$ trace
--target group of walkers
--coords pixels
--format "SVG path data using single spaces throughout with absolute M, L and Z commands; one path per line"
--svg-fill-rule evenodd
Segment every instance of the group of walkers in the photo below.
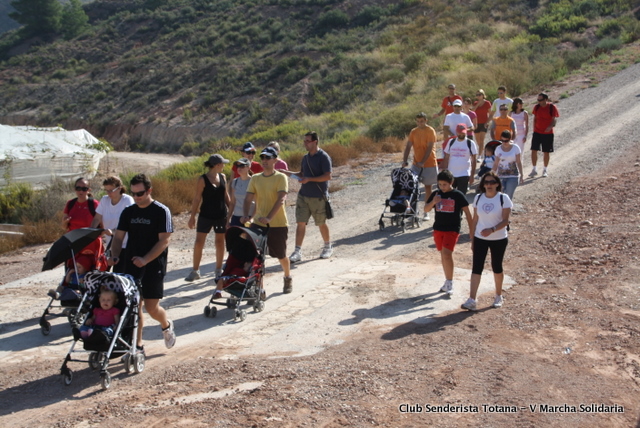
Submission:
M 427 116 L 424 112 L 416 115 L 416 126 L 409 135 L 404 152 L 402 166 L 409 167 L 409 153 L 414 151 L 411 169 L 425 186 L 424 220 L 429 220 L 429 211 L 436 209 L 433 237 L 441 258 L 445 280 L 440 292 L 453 293 L 453 252 L 460 233 L 462 212 L 467 217 L 473 255 L 470 295 L 461 308 L 473 311 L 477 310 L 477 292 L 487 255 L 490 250 L 496 293 L 492 307 L 498 308 L 503 306 L 502 286 L 504 277 L 502 264 L 508 243 L 509 219 L 517 186 L 525 181 L 521 157 L 529 132 L 529 114 L 524 108 L 524 102 L 521 98 L 509 99 L 505 86 L 497 88 L 498 98 L 492 103 L 487 100 L 484 89 L 477 90 L 474 102 L 457 94 L 455 84 L 448 85 L 449 94 L 443 98 L 440 111 L 433 118 L 445 116 L 443 122 L 444 146 L 442 160 L 438 167 L 437 136 L 434 128 L 427 125 Z M 550 154 L 553 150 L 554 135 L 553 130 L 559 115 L 558 109 L 550 102 L 547 94 L 539 93 L 533 111 L 533 133 L 531 143 L 532 170 L 528 177 L 536 177 L 538 150 L 543 152 L 543 177 L 547 177 Z M 477 176 L 480 180 L 472 203 L 473 215 L 466 197 L 469 186 L 475 183 L 477 162 L 483 162 Z M 485 146 L 485 136 L 488 131 L 492 141 Z M 431 191 L 435 184 L 437 190 Z
M 462 212 L 468 224 L 473 254 L 470 294 L 462 309 L 477 310 L 477 292 L 487 255 L 490 250 L 496 290 L 493 307 L 502 307 L 503 260 L 508 241 L 509 219 L 516 187 L 524 181 L 521 157 L 529 132 L 529 115 L 521 98 L 509 99 L 503 86 L 498 88 L 498 98 L 491 104 L 482 89 L 476 91 L 476 101 L 457 95 L 455 85 L 449 85 L 448 92 L 434 118 L 443 116 L 444 148 L 439 166 L 436 130 L 427 124 L 427 114 L 419 113 L 416 117 L 416 126 L 410 133 L 404 149 L 402 167 L 409 167 L 409 154 L 414 152 L 410 168 L 426 188 L 423 219 L 428 220 L 430 211 L 435 209 L 434 240 L 441 257 L 445 281 L 440 291 L 453 294 L 454 249 L 460 234 Z M 198 178 L 187 227 L 196 230 L 192 270 L 184 280 L 193 281 L 201 278 L 200 265 L 207 236 L 213 230 L 215 237 L 215 278 L 221 277 L 225 253 L 225 234 L 228 227 L 239 226 L 267 230 L 268 255 L 277 258 L 283 270 L 283 293 L 292 293 L 291 264 L 303 261 L 302 247 L 308 222 L 312 216 L 324 242 L 319 258 L 328 259 L 333 253 L 328 224 L 328 185 L 332 175 L 331 157 L 320 148 L 317 132 L 308 132 L 304 137 L 304 147 L 307 152 L 302 159 L 300 171 L 292 171 L 279 156 L 279 143 L 272 142 L 260 151 L 259 162 L 254 160 L 257 148 L 248 141 L 241 149 L 243 157 L 233 163 L 231 180 L 227 181 L 223 169 L 230 161 L 215 153 L 204 164 L 209 170 Z M 109 249 L 107 262 L 115 272 L 130 274 L 140 281 L 142 302 L 148 314 L 160 323 L 167 348 L 173 347 L 176 340 L 173 324 L 160 304 L 164 291 L 168 249 L 173 228 L 171 214 L 167 207 L 152 198 L 152 182 L 143 174 L 137 174 L 129 183 L 131 196 L 126 194 L 126 187 L 118 177 L 109 177 L 103 181 L 104 197 L 99 201 L 92 198 L 88 180 L 80 177 L 75 183 L 76 197 L 65 204 L 63 223 L 68 231 L 84 227 L 105 228 L 104 241 Z M 543 152 L 543 178 L 548 175 L 549 156 L 553 151 L 553 131 L 559 112 L 544 93 L 540 93 L 533 111 L 533 132 L 531 147 L 533 169 L 529 176 L 536 177 L 538 150 Z M 284 204 L 289 190 L 289 178 L 300 183 L 295 210 L 296 226 L 294 251 L 287 258 L 288 220 Z M 478 175 L 477 193 L 470 204 L 465 197 L 469 187 L 476 183 L 476 162 L 482 162 Z M 102 240 L 91 244 L 96 254 L 102 250 Z M 142 329 L 138 328 L 138 346 L 142 349 Z M 487 132 L 493 141 L 484 145 Z M 140 310 L 140 327 L 144 324 Z

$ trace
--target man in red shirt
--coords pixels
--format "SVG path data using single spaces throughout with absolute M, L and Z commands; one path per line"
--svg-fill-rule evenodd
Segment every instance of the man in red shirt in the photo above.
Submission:
M 538 174 L 536 164 L 537 166 L 538 151 L 542 150 L 543 154 L 543 161 L 544 167 L 542 177 L 548 177 L 547 167 L 549 163 L 550 153 L 554 151 L 553 145 L 554 141 L 554 133 L 553 129 L 556 124 L 556 120 L 559 116 L 559 112 L 555 105 L 548 101 L 548 94 L 544 93 L 540 93 L 537 97 L 538 104 L 533 108 L 534 121 L 533 119 L 534 129 L 531 146 L 531 156 L 533 168 L 528 177 L 533 177 Z

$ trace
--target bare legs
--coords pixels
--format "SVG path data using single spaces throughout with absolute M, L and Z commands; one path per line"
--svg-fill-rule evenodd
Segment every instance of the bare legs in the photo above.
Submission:
M 143 305 L 150 317 L 159 322 L 163 330 L 169 326 L 166 314 L 166 311 L 159 305 L 160 299 L 143 299 L 140 304 L 139 311 L 139 317 L 137 337 L 137 342 L 138 346 L 142 346 L 142 332 L 144 324 L 143 317 Z

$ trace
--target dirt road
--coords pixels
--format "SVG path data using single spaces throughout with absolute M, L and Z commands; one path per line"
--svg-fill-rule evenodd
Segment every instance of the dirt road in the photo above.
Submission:
M 561 114 L 549 178 L 530 180 L 516 190 L 516 210 L 506 269 L 509 278 L 504 309 L 488 311 L 493 283 L 484 274 L 479 313 L 471 315 L 458 309 L 467 294 L 471 252 L 465 236 L 456 249 L 456 290 L 451 300 L 437 292 L 444 279 L 428 225 L 402 233 L 396 227 L 377 231 L 377 220 L 390 190 L 389 173 L 400 159 L 375 159 L 372 164 L 339 169 L 335 180 L 347 186 L 333 195 L 338 216 L 330 224 L 336 251 L 332 260 L 314 259 L 321 246 L 317 231 L 310 226 L 304 248 L 310 257 L 293 269 L 294 293 L 283 296 L 280 268 L 270 259 L 266 284 L 269 295 L 264 313 L 250 313 L 243 323 L 234 322 L 231 310 L 221 310 L 215 319 L 205 318 L 201 312 L 212 292 L 212 264 L 204 266 L 205 279 L 191 284 L 182 280 L 189 270 L 193 233 L 185 229 L 186 217 L 176 217 L 177 229 L 171 247 L 164 305 L 177 326 L 178 342 L 173 350 L 164 349 L 157 324 L 151 321 L 144 331 L 148 361 L 144 373 L 127 376 L 117 360 L 109 367 L 114 380 L 110 390 L 101 392 L 98 373 L 79 363 L 71 387 L 61 384 L 58 369 L 71 342 L 65 319 L 56 318 L 50 336 L 40 335 L 37 320 L 46 302 L 44 292 L 61 277 L 61 272 L 41 273 L 0 287 L 0 359 L 3 369 L 0 420 L 6 426 L 182 425 L 199 426 L 459 426 L 474 423 L 497 426 L 631 426 L 637 421 L 640 374 L 640 331 L 637 326 L 640 297 L 634 275 L 638 269 L 638 200 L 637 186 L 628 186 L 639 174 L 635 119 L 639 116 L 640 64 L 608 80 L 559 103 Z M 425 405 L 468 406 L 434 415 L 425 413 Z M 580 404 L 606 404 L 610 410 L 580 411 Z M 556 412 L 533 410 L 528 405 L 558 405 Z M 39 258 L 45 249 L 34 249 L 33 266 L 39 266 Z M 609 226 L 608 218 L 623 226 L 623 230 Z M 401 411 L 403 404 L 414 406 L 413 413 Z

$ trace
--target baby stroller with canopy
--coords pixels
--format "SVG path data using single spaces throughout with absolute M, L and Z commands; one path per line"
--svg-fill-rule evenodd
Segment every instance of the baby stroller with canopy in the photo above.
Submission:
M 103 389 L 108 389 L 111 384 L 111 376 L 107 370 L 110 359 L 121 357 L 123 362 L 126 373 L 134 372 L 139 373 L 144 370 L 145 362 L 145 356 L 144 351 L 136 346 L 137 332 L 139 325 L 139 306 L 140 296 L 135 279 L 129 275 L 106 272 L 92 271 L 86 275 L 85 280 L 86 291 L 85 302 L 80 310 L 84 317 L 93 309 L 100 306 L 99 296 L 102 290 L 110 290 L 115 292 L 120 316 L 111 336 L 107 333 L 97 329 L 88 337 L 82 338 L 80 332 L 77 328 L 73 329 L 74 340 L 64 360 L 61 370 L 62 379 L 66 385 L 70 385 L 73 379 L 73 371 L 67 367 L 69 362 L 87 362 L 93 370 L 100 370 L 101 384 Z M 88 359 L 73 359 L 74 354 L 88 354 Z M 75 350 L 77 343 L 82 341 L 84 350 Z
M 406 226 L 409 222 L 414 227 L 420 227 L 420 219 L 417 210 L 417 204 L 420 197 L 420 191 L 418 177 L 414 172 L 407 168 L 397 168 L 391 171 L 391 180 L 393 185 L 393 189 L 389 198 L 385 202 L 385 206 L 378 222 L 380 231 L 385 228 L 384 218 L 391 218 L 391 225 L 397 224 L 401 227 L 404 233 L 406 230 Z M 389 212 L 387 214 L 387 208 L 389 208 Z
M 263 280 L 265 272 L 265 257 L 267 242 L 268 227 L 262 228 L 255 226 L 250 228 L 240 227 L 232 227 L 228 229 L 225 236 L 226 244 L 229 254 L 222 275 L 216 279 L 216 283 L 222 281 L 223 291 L 231 295 L 225 302 L 216 301 L 219 290 L 215 291 L 204 310 L 204 316 L 214 318 L 217 314 L 217 307 L 212 305 L 219 305 L 234 309 L 234 320 L 244 321 L 247 315 L 246 310 L 240 308 L 243 302 L 253 306 L 254 312 L 261 312 L 264 308 L 264 297 Z
M 53 244 L 43 260 L 42 271 L 53 269 L 65 262 L 65 274 L 59 285 L 60 293 L 50 289 L 49 295 L 50 299 L 39 321 L 41 332 L 45 336 L 50 334 L 51 324 L 46 318 L 55 310 L 62 310 L 62 315 L 66 316 L 72 327 L 81 324 L 83 321 L 78 310 L 83 301 L 84 292 L 84 286 L 77 280 L 72 283 L 66 283 L 66 273 L 73 268 L 73 272 L 78 272 L 78 265 L 77 260 L 81 258 L 89 261 L 87 270 L 104 270 L 108 269 L 101 244 L 98 253 L 86 247 L 100 237 L 104 229 L 81 228 L 66 233 Z

